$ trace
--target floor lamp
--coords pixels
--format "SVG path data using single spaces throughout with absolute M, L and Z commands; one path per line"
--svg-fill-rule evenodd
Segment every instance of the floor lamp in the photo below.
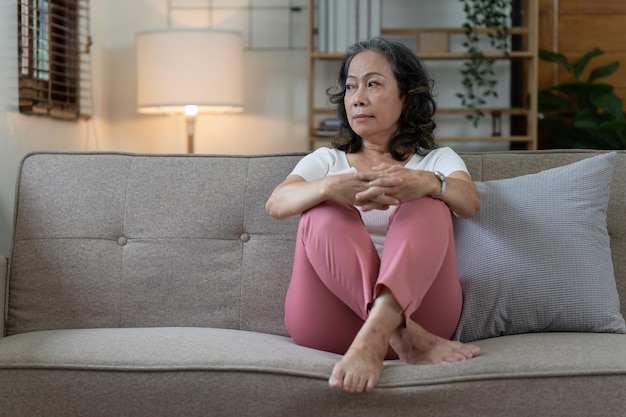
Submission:
M 235 32 L 207 29 L 167 29 L 138 33 L 136 37 L 137 69 L 137 111 L 143 114 L 161 114 L 180 115 L 186 117 L 187 135 L 187 152 L 193 154 L 196 116 L 200 114 L 219 113 L 231 113 L 243 111 L 243 81 L 242 44 L 241 35 Z

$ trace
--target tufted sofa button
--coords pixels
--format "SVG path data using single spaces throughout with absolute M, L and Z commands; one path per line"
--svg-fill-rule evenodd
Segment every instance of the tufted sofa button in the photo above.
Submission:
M 127 244 L 127 238 L 123 236 L 118 239 L 118 245 L 123 246 Z
M 240 237 L 240 240 L 244 242 L 246 242 L 250 240 L 250 235 L 247 233 L 242 233 Z

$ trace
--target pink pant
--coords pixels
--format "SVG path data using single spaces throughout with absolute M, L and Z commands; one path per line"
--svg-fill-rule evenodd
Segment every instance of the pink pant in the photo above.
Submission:
M 390 220 L 382 255 L 380 260 L 357 209 L 352 206 L 329 201 L 321 204 L 303 213 L 299 225 L 292 276 L 285 303 L 285 324 L 292 338 L 300 345 L 341 354 L 346 352 L 368 315 L 368 307 L 383 285 L 389 289 L 403 309 L 406 319 L 411 319 L 432 333 L 448 339 L 452 336 L 459 320 L 462 304 L 462 293 L 458 278 L 451 217 L 448 207 L 443 202 L 427 197 L 409 203 L 401 204 L 395 211 Z M 395 358 L 392 350 L 387 358 Z

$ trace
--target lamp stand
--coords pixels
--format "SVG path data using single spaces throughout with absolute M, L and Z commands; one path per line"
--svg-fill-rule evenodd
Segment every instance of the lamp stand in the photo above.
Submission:
M 195 127 L 196 117 L 194 116 L 189 116 L 186 118 L 187 134 L 187 153 L 191 153 L 190 154 L 194 153 L 194 143 Z

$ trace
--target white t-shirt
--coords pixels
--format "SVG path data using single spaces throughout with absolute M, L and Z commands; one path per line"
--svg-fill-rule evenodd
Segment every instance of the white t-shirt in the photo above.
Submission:
M 290 175 L 299 175 L 307 181 L 323 178 L 330 175 L 336 175 L 357 172 L 355 168 L 350 166 L 345 152 L 336 149 L 323 147 L 305 156 L 294 168 Z M 441 147 L 430 152 L 425 156 L 414 154 L 404 166 L 413 170 L 439 171 L 446 176 L 456 171 L 468 172 L 464 161 L 450 147 Z M 397 206 L 392 206 L 387 210 L 372 210 L 365 213 L 358 208 L 367 230 L 380 257 L 390 217 Z

